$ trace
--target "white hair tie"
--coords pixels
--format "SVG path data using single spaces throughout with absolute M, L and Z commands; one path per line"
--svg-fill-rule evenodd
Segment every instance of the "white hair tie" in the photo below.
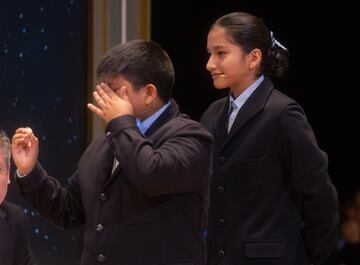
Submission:
M 278 41 L 274 36 L 273 32 L 271 31 L 270 30 L 270 34 L 272 45 L 273 48 L 275 45 L 285 50 L 287 50 L 287 48 Z

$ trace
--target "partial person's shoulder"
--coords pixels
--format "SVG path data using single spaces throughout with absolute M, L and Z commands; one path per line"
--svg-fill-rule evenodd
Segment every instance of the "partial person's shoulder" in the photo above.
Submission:
M 18 214 L 23 212 L 22 208 L 19 206 L 6 200 L 5 199 L 1 205 L 1 207 L 5 212 L 10 213 L 16 213 Z
M 25 216 L 25 214 L 22 208 L 19 206 L 10 202 L 5 200 L 1 205 L 1 210 L 6 214 L 6 218 L 9 220 L 11 220 L 17 222 L 21 221 Z

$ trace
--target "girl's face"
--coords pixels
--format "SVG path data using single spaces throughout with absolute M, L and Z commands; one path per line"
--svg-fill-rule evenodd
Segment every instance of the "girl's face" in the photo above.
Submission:
M 218 89 L 230 88 L 232 92 L 240 92 L 238 93 L 234 93 L 238 95 L 255 80 L 256 76 L 254 72 L 252 53 L 246 54 L 241 47 L 231 42 L 224 28 L 216 26 L 209 32 L 207 40 L 207 48 L 210 56 L 207 63 L 206 68 L 211 74 L 214 86 Z

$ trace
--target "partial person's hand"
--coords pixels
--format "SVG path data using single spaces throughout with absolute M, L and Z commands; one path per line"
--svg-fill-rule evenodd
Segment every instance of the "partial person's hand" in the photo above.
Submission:
M 31 172 L 35 166 L 38 158 L 39 149 L 39 145 L 37 137 L 33 133 L 32 128 L 26 127 L 28 128 L 21 128 L 17 129 L 12 139 L 12 156 L 15 164 L 21 175 L 25 175 Z
M 90 103 L 87 104 L 88 108 L 107 123 L 113 119 L 119 116 L 126 115 L 133 115 L 134 111 L 131 103 L 127 94 L 125 87 L 122 87 L 119 92 L 120 95 L 111 90 L 111 89 L 106 83 L 102 83 L 96 87 L 96 91 L 93 92 L 93 95 L 96 102 L 96 106 Z

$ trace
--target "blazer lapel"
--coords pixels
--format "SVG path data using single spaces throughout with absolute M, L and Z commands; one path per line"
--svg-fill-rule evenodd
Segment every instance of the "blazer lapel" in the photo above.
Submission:
M 241 108 L 235 120 L 231 129 L 226 138 L 223 142 L 222 149 L 230 141 L 245 124 L 263 108 L 273 88 L 273 85 L 269 79 L 265 78 L 263 82 L 259 86 L 248 99 L 245 103 Z
M 152 134 L 159 128 L 170 120 L 174 118 L 179 115 L 179 108 L 176 102 L 172 99 L 170 99 L 170 104 L 168 107 L 155 121 L 146 132 L 145 135 L 148 136 Z
M 107 185 L 107 183 L 112 180 L 111 179 L 114 174 L 111 174 L 112 169 L 114 161 L 114 156 L 105 138 L 104 136 L 102 147 L 99 151 L 99 156 L 98 165 L 99 163 L 98 169 L 98 173 L 101 190 L 104 190 Z
M 217 122 L 213 125 L 215 126 L 214 130 L 215 134 L 215 138 L 219 143 L 223 143 L 225 140 L 227 136 L 226 119 L 227 114 L 229 107 L 229 97 L 227 97 L 227 98 L 224 105 L 222 111 L 221 109 L 219 110 L 221 113 L 219 117 Z

